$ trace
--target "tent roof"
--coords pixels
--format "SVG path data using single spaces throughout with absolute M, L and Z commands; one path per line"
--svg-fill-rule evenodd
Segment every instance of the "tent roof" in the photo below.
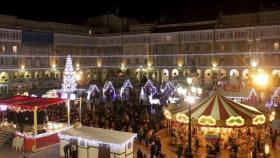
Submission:
M 137 134 L 133 133 L 124 132 L 120 131 L 110 130 L 99 128 L 89 127 L 83 126 L 79 128 L 71 128 L 61 133 L 62 135 L 66 135 L 70 136 L 79 137 L 90 140 L 101 141 L 99 142 L 118 144 L 123 144 L 137 136 Z
M 224 121 L 230 117 L 231 116 L 240 116 L 246 120 L 250 120 L 254 118 L 257 115 L 262 115 L 263 113 L 254 107 L 235 102 L 225 97 L 218 93 L 214 93 L 214 94 L 192 107 L 191 111 L 192 113 L 192 118 L 198 119 L 201 115 L 208 116 L 212 116 L 215 120 L 220 121 L 218 120 Z
M 38 108 L 42 108 L 51 105 L 59 104 L 65 102 L 65 100 L 64 99 L 56 98 L 41 98 L 33 97 L 23 96 L 17 95 L 19 96 L 14 96 L 2 98 L 0 100 L 0 105 L 4 105 L 18 107 L 26 109 L 32 109 L 36 106 L 38 106 Z
M 241 86 L 240 91 L 236 92 L 237 91 L 227 91 L 223 90 L 219 92 L 224 96 L 229 97 L 235 97 L 248 98 L 251 96 L 249 95 L 255 94 L 256 96 L 254 88 L 246 87 L 242 87 Z

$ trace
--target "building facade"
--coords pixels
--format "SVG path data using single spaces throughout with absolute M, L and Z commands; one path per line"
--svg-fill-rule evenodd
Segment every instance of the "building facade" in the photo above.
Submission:
M 259 67 L 270 73 L 275 78 L 280 77 L 280 15 L 280 11 L 273 11 L 269 13 L 257 13 L 252 16 L 245 15 L 227 16 L 220 17 L 218 20 L 191 24 L 153 25 L 133 26 L 129 26 L 133 33 L 123 33 L 118 35 L 102 34 L 93 34 L 95 27 L 91 27 L 45 22 L 37 22 L 18 19 L 14 17 L 0 17 L 0 52 L 0 83 L 5 83 L 12 84 L 22 82 L 31 82 L 35 83 L 39 80 L 61 79 L 67 55 L 70 54 L 77 70 L 80 75 L 80 83 L 88 83 L 93 80 L 103 82 L 110 78 L 116 76 L 121 72 L 138 80 L 144 75 L 156 81 L 161 82 L 166 81 L 178 75 L 189 75 L 192 67 L 196 67 L 197 74 L 204 84 L 210 83 L 215 78 L 223 79 L 233 74 L 246 81 L 252 65 L 257 63 Z M 186 31 L 164 32 L 160 33 L 159 30 L 163 28 L 177 28 L 187 26 Z M 190 30 L 190 26 L 195 27 L 198 25 L 212 24 L 215 23 L 215 27 L 197 30 L 198 29 Z M 134 34 L 139 27 L 142 31 L 148 27 L 152 29 L 149 33 Z

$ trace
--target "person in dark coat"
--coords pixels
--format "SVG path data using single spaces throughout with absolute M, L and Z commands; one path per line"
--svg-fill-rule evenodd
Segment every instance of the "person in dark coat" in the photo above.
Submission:
M 177 154 L 178 158 L 181 158 L 183 150 L 183 148 L 181 144 L 179 144 L 178 147 L 176 154 Z
M 140 147 L 137 152 L 137 158 L 143 158 L 143 154 L 141 150 L 140 151 Z
M 64 146 L 64 153 L 65 157 L 64 155 L 65 158 L 69 158 L 69 153 L 71 153 L 71 146 L 72 145 L 68 144 Z
M 150 153 L 152 154 L 150 154 L 151 158 L 153 158 L 155 154 L 155 144 L 156 143 L 152 142 L 151 149 Z

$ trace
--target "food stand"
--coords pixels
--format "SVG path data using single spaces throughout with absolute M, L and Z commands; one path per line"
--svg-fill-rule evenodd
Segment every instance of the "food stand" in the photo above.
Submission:
M 135 138 L 138 134 L 125 132 L 120 131 L 110 130 L 99 128 L 90 127 L 82 126 L 73 127 L 60 133 L 59 132 L 60 144 L 60 156 L 64 158 L 64 147 L 72 141 L 76 141 L 78 145 L 78 158 L 103 158 L 107 157 L 122 158 L 133 158 L 133 143 Z
M 9 127 L 14 128 L 10 131 L 14 131 L 15 135 L 20 137 L 24 139 L 23 147 L 25 151 L 30 151 L 35 152 L 41 148 L 45 147 L 52 144 L 58 143 L 59 141 L 57 133 L 61 132 L 69 127 L 67 123 L 50 122 L 46 122 L 42 124 L 38 124 L 38 114 L 41 110 L 45 110 L 49 106 L 56 105 L 65 103 L 66 100 L 58 98 L 42 98 L 23 96 L 13 96 L 0 99 L 0 104 L 2 107 L 6 107 L 5 110 L 9 110 L 14 112 L 17 114 L 25 112 L 33 113 L 33 126 L 26 128 L 20 129 L 16 123 L 10 126 L 5 126 L 5 128 Z M 38 135 L 38 129 L 41 132 Z M 69 103 L 67 107 L 69 109 Z M 7 124 L 13 124 L 11 123 L 6 123 Z M 70 115 L 68 113 L 68 118 Z M 4 130 L 4 125 L 3 128 Z

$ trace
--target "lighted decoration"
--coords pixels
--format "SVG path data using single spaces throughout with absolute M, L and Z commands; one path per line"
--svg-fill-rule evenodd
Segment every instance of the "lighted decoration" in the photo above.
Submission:
M 231 127 L 236 126 L 243 126 L 245 122 L 244 123 L 244 119 L 240 116 L 232 116 L 226 120 L 226 125 L 229 126 L 233 126 Z
M 133 88 L 132 84 L 131 84 L 130 80 L 125 80 L 125 81 L 122 86 L 122 88 Z
M 0 105 L 0 111 L 6 111 L 8 106 L 6 105 Z
M 75 100 L 76 99 L 76 95 L 74 94 L 70 94 L 70 100 Z
M 264 151 L 265 155 L 269 155 L 270 153 L 270 146 L 267 144 L 265 144 Z
M 171 83 L 173 82 L 168 81 L 163 88 L 161 87 L 160 89 L 162 94 L 163 93 L 168 93 L 168 95 L 172 95 L 174 93 L 175 89 L 175 86 Z
M 185 123 L 189 123 L 189 121 L 188 117 L 184 114 L 179 113 L 177 114 L 176 115 L 176 119 L 178 122 Z
M 103 87 L 103 97 L 105 97 L 105 92 L 110 89 L 112 89 L 115 97 L 115 89 L 111 81 L 106 81 Z
M 274 91 L 274 95 L 273 93 L 271 100 L 272 105 L 277 107 L 277 104 L 275 103 L 275 99 L 280 96 L 280 87 L 279 87 Z
M 49 90 L 47 93 L 42 95 L 42 98 L 58 98 L 57 91 L 55 90 Z M 67 99 L 67 94 L 66 97 Z
M 95 91 L 99 93 L 100 92 L 96 84 L 91 84 L 88 89 L 87 92 L 87 100 L 90 100 L 90 95 L 91 95 L 93 91 Z
M 212 126 L 216 125 L 216 120 L 211 116 L 205 116 L 203 115 L 198 118 L 198 122 L 200 125 L 207 126 Z
M 142 88 L 141 86 L 140 97 L 139 96 L 140 100 L 144 101 L 145 99 L 146 101 L 144 90 L 143 86 Z
M 131 138 L 122 144 L 116 144 L 112 143 L 104 142 L 101 141 L 88 139 L 80 137 L 74 136 L 65 135 L 60 133 L 58 133 L 58 135 L 60 139 L 69 141 L 73 140 L 77 140 L 82 141 L 87 143 L 85 144 L 87 144 L 94 147 L 98 147 L 99 144 L 106 144 L 110 145 L 110 149 L 113 150 L 121 151 L 125 145 L 125 144 L 129 144 L 129 143 L 134 141 L 134 140 L 137 136 L 137 134 L 136 134 Z
M 154 93 L 152 94 L 156 93 L 156 88 L 151 81 L 152 80 L 149 80 L 145 83 L 144 88 L 144 89 L 148 89 L 147 88 L 151 90 L 151 93 Z
M 175 97 L 169 97 L 168 100 L 170 103 L 174 104 L 178 102 L 179 100 L 179 98 Z
M 172 117 L 171 113 L 167 110 L 164 110 L 164 115 L 167 119 L 171 119 Z
M 68 97 L 68 96 L 76 91 L 77 87 L 76 89 L 76 82 L 75 73 L 73 68 L 72 61 L 70 56 L 69 54 L 66 60 L 66 65 L 64 71 L 63 81 L 62 88 L 62 94 L 65 98 L 65 95 L 63 94 L 67 94 L 67 99 Z
M 148 99 L 149 97 L 149 103 L 152 105 L 160 105 L 160 100 L 158 99 L 154 99 L 153 100 L 152 95 L 149 95 Z
M 271 121 L 275 120 L 275 115 L 276 115 L 275 111 L 271 111 L 273 112 L 270 114 L 269 120 Z
M 125 80 L 125 81 L 122 86 L 120 90 L 120 94 L 121 98 L 122 98 L 124 91 L 126 88 L 133 88 L 132 84 L 131 84 L 130 80 Z
M 252 123 L 255 125 L 260 125 L 265 123 L 266 117 L 263 115 L 257 115 L 254 119 L 253 117 Z

